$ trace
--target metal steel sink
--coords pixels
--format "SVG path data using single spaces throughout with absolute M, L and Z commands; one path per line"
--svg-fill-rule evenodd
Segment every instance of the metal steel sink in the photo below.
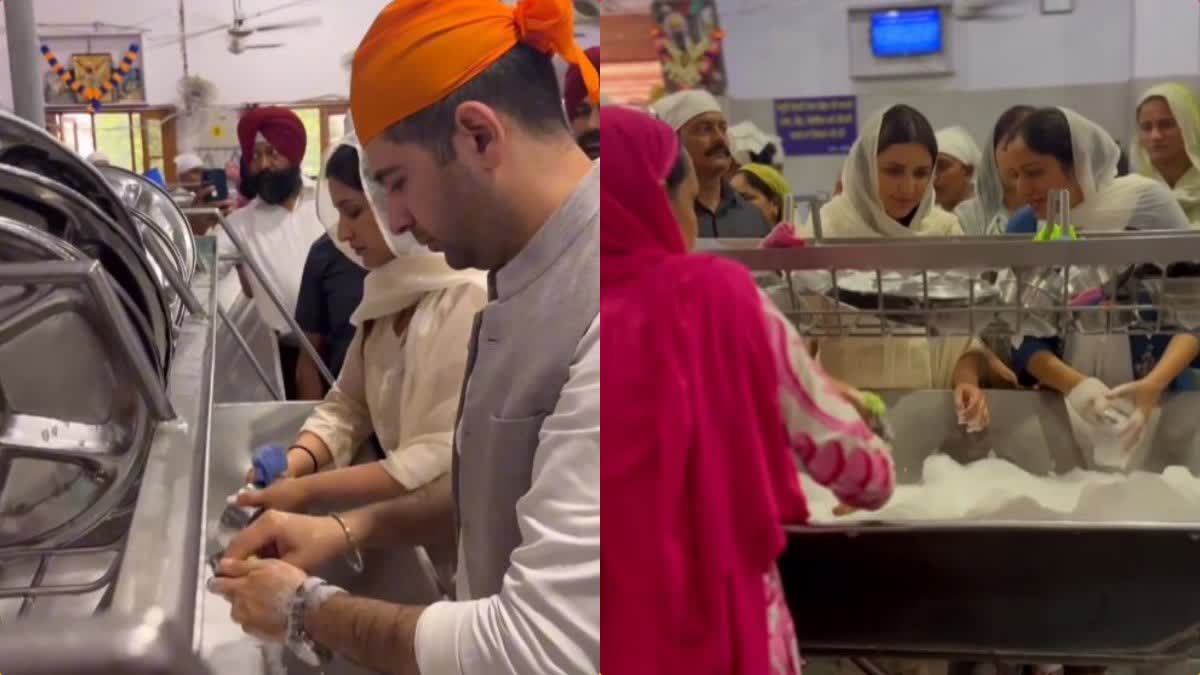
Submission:
M 927 522 L 917 521 L 795 527 L 789 531 L 789 546 L 780 564 L 801 645 L 810 654 L 990 659 L 1101 664 L 1182 660 L 1200 646 L 1200 587 L 1194 582 L 1200 565 L 1200 524 L 1115 523 Z M 988 391 L 992 430 L 982 436 L 968 436 L 956 425 L 950 391 L 885 392 L 896 437 L 895 457 L 899 482 L 919 481 L 923 459 L 938 451 L 966 463 L 994 453 L 1038 475 L 1066 471 L 1086 464 L 1074 440 L 1061 395 L 1028 391 Z M 1178 464 L 1200 473 L 1199 392 L 1178 394 L 1168 399 L 1146 466 L 1151 471 Z
M 227 497 L 243 485 L 253 448 L 272 443 L 289 445 L 314 406 L 311 402 L 293 403 L 223 403 L 213 408 L 205 520 L 205 558 L 220 551 L 221 545 L 214 536 Z M 428 578 L 415 553 L 410 549 L 368 555 L 363 576 L 354 577 L 340 560 L 314 572 L 354 592 L 371 597 L 404 603 L 427 604 L 438 599 L 438 591 Z M 245 635 L 229 618 L 229 605 L 225 600 L 201 589 L 203 594 L 200 629 L 200 654 L 213 666 L 241 674 L 266 673 L 268 664 L 282 653 L 278 649 L 262 647 L 258 641 Z M 369 672 L 340 661 L 323 670 L 329 675 Z M 317 672 L 287 656 L 283 660 L 290 674 Z M 369 462 L 369 454 L 361 459 Z

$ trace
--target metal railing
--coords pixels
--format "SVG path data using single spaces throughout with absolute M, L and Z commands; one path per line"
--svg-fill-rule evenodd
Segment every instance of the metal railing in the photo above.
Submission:
M 738 260 L 754 272 L 764 288 L 785 313 L 813 337 L 858 336 L 1000 336 L 1122 333 L 1155 334 L 1200 330 L 1200 265 L 1200 232 L 1150 231 L 1089 234 L 1082 240 L 1033 242 L 1026 236 L 818 240 L 803 248 L 761 249 L 757 240 L 702 240 L 699 248 Z
M 295 319 L 291 310 L 283 301 L 258 262 L 250 253 L 242 232 L 236 227 L 232 226 L 218 208 L 187 208 L 182 211 L 188 217 L 199 216 L 216 218 L 238 251 L 239 256 L 235 262 L 244 265 L 258 281 L 260 286 L 266 293 L 270 301 L 284 319 L 301 347 L 315 363 L 322 377 L 328 386 L 332 387 L 336 379 L 319 353 L 309 340 Z M 283 396 L 271 382 L 266 370 L 258 361 L 241 336 L 237 335 L 239 345 L 268 389 L 276 396 L 277 400 L 283 400 Z M 236 334 L 236 330 L 222 310 L 222 319 L 226 326 Z

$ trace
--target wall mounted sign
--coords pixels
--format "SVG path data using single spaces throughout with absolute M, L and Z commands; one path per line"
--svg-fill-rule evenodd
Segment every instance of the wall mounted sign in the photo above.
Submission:
M 857 137 L 857 105 L 855 96 L 778 99 L 774 101 L 776 132 L 782 140 L 784 154 L 789 156 L 846 154 Z

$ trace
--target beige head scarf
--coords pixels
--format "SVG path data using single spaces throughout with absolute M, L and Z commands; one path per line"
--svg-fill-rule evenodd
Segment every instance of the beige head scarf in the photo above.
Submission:
M 449 267 L 442 254 L 434 252 L 420 245 L 410 233 L 395 235 L 387 230 L 380 205 L 382 193 L 376 183 L 373 196 L 370 181 L 362 175 L 367 201 L 389 248 L 396 257 L 382 266 L 369 272 L 365 279 L 362 301 L 351 317 L 351 323 L 358 327 L 364 322 L 398 313 L 419 302 L 425 294 L 471 283 L 485 287 L 486 275 L 477 271 L 458 271 Z M 329 191 L 328 160 L 339 147 L 346 146 L 354 148 L 359 154 L 360 174 L 365 174 L 365 157 L 356 137 L 351 120 L 347 118 L 348 133 L 332 145 L 325 156 L 318 184 L 317 211 L 322 224 L 341 252 L 361 267 L 367 268 L 364 261 L 344 242 L 338 238 L 338 222 L 340 218 Z
M 1175 83 L 1164 83 L 1151 88 L 1142 94 L 1138 102 L 1138 110 L 1148 99 L 1161 98 L 1165 100 L 1181 132 L 1187 154 L 1191 160 L 1192 168 L 1170 189 L 1193 223 L 1200 221 L 1200 104 L 1190 89 L 1183 85 Z M 1155 168 L 1146 150 L 1138 143 L 1135 149 L 1136 166 L 1140 174 L 1165 184 L 1165 180 Z

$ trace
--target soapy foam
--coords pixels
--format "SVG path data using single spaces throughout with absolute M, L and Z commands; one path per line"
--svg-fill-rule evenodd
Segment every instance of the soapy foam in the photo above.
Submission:
M 832 512 L 838 501 L 832 493 L 802 473 L 801 478 L 813 522 L 825 524 L 882 520 L 890 522 L 944 520 L 995 521 L 1158 522 L 1179 523 L 1200 522 L 1200 480 L 1182 466 L 1169 467 L 1161 474 L 1141 472 L 1125 475 L 1077 469 L 1062 475 L 1036 476 L 1003 459 L 986 458 L 964 466 L 944 454 L 925 458 L 920 484 L 898 486 L 889 504 L 877 512 L 859 511 L 843 517 L 834 517 Z

